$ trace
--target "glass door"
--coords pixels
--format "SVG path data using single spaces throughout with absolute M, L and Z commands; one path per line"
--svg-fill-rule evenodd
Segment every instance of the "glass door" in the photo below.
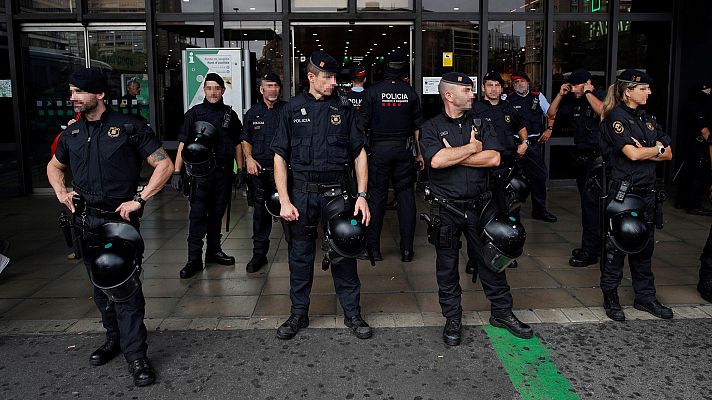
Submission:
M 23 26 L 21 38 L 24 82 L 23 89 L 25 93 L 27 122 L 28 145 L 25 150 L 29 155 L 33 188 L 48 188 L 49 184 L 46 175 L 46 165 L 51 157 L 50 146 L 67 121 L 73 117 L 72 105 L 69 100 L 68 79 L 75 70 L 86 66 L 86 30 L 80 26 Z
M 403 50 L 411 60 L 409 64 L 409 80 L 413 74 L 413 65 L 412 36 L 413 24 L 409 22 L 385 22 L 330 23 L 326 25 L 322 22 L 305 22 L 293 23 L 291 27 L 292 61 L 292 77 L 291 94 L 294 95 L 307 87 L 306 70 L 308 58 L 313 51 L 322 50 L 330 54 L 343 65 L 343 73 L 337 78 L 339 86 L 347 89 L 350 85 L 349 73 L 351 68 L 360 65 L 366 68 L 367 72 L 366 86 L 379 81 L 383 78 L 384 57 L 394 50 Z

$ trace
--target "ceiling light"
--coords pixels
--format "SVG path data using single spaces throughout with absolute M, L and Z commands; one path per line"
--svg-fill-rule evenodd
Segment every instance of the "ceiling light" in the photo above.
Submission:
M 454 11 L 458 11 L 461 9 L 458 7 L 454 7 L 453 9 Z
M 311 35 L 316 36 L 317 36 L 317 33 L 314 33 Z
M 202 30 L 199 30 L 200 33 L 204 33 L 204 30 L 200 29 Z

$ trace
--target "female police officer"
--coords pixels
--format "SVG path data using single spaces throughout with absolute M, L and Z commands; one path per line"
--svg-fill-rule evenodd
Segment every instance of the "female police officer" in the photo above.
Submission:
M 653 236 L 656 199 L 654 186 L 656 178 L 656 162 L 671 160 L 670 137 L 663 133 L 654 117 L 639 108 L 646 104 L 652 80 L 647 74 L 637 70 L 625 70 L 609 88 L 604 104 L 602 114 L 603 148 L 609 158 L 612 169 L 612 177 L 606 214 L 611 218 L 608 224 L 609 236 L 613 245 L 609 246 L 601 273 L 601 287 L 604 297 L 604 307 L 608 317 L 619 322 L 626 319 L 619 302 L 617 290 L 623 275 L 623 264 L 626 253 L 628 254 L 635 295 L 634 307 L 660 318 L 668 319 L 673 317 L 672 309 L 664 306 L 657 300 L 651 264 L 654 244 Z M 635 220 L 640 214 L 644 215 L 644 223 L 638 226 L 643 229 L 629 229 L 622 225 L 618 228 L 617 223 L 635 225 Z M 631 205 L 636 198 L 641 199 L 638 212 L 625 205 Z M 614 214 L 628 219 L 617 220 Z

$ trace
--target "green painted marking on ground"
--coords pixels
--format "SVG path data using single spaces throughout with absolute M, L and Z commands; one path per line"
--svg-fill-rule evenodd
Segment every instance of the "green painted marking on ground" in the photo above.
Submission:
M 578 400 L 579 398 L 572 386 L 550 357 L 549 351 L 540 343 L 536 337 L 531 339 L 521 339 L 511 335 L 507 330 L 485 324 L 484 329 L 488 335 L 491 343 L 508 375 L 511 381 L 523 400 Z

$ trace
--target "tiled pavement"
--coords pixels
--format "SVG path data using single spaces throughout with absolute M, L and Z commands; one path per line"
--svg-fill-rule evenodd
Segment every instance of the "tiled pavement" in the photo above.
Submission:
M 244 266 L 251 256 L 251 214 L 241 196 L 233 202 L 230 231 L 224 236 L 223 249 L 237 258 L 237 265 L 233 267 L 210 265 L 202 273 L 189 280 L 178 279 L 178 272 L 185 262 L 188 206 L 184 198 L 167 189 L 148 205 L 141 229 L 146 245 L 144 262 L 143 289 L 147 299 L 147 326 L 151 329 L 175 330 L 275 328 L 289 312 L 287 246 L 282 238 L 280 224 L 274 223 L 268 266 L 257 274 L 246 274 Z M 36 196 L 2 200 L 0 238 L 10 240 L 11 265 L 0 276 L 0 333 L 65 332 L 89 332 L 102 330 L 98 312 L 91 298 L 91 287 L 82 263 L 65 258 L 68 252 L 56 223 L 56 214 L 61 208 L 52 196 Z M 528 235 L 524 254 L 519 260 L 519 269 L 506 271 L 512 288 L 516 313 L 528 323 L 551 322 L 560 323 L 605 321 L 598 284 L 598 266 L 576 269 L 567 265 L 570 252 L 580 241 L 578 194 L 573 188 L 550 190 L 550 210 L 560 218 L 555 225 L 528 219 L 529 205 L 524 206 L 523 219 Z M 362 285 L 362 310 L 371 325 L 382 327 L 441 325 L 444 321 L 440 314 L 434 270 L 434 248 L 427 243 L 424 223 L 418 221 L 414 263 L 401 263 L 398 251 L 397 217 L 389 211 L 381 246 L 385 260 L 372 267 L 363 261 L 358 261 Z M 653 262 L 659 299 L 664 303 L 675 306 L 676 318 L 712 318 L 712 306 L 703 302 L 696 291 L 698 261 L 712 218 L 691 216 L 674 209 L 668 201 L 665 208 L 665 229 L 656 231 L 656 246 Z M 312 327 L 341 327 L 341 313 L 329 272 L 322 272 L 317 254 L 310 315 Z M 466 324 L 481 324 L 488 319 L 488 304 L 479 283 L 473 284 L 464 272 L 465 256 L 461 255 L 461 281 Z M 630 306 L 633 300 L 629 271 L 626 271 L 620 297 L 624 305 Z M 629 319 L 653 318 L 627 306 L 626 312 Z M 426 208 L 419 193 L 419 211 Z

